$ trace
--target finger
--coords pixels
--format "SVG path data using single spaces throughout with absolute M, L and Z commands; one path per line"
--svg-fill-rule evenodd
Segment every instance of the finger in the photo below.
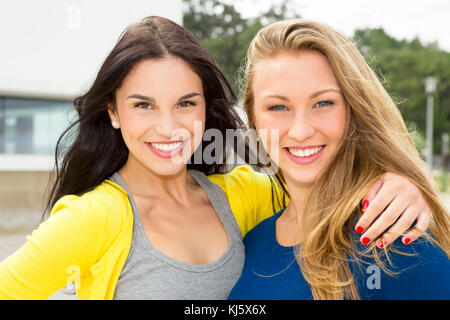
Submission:
M 365 195 L 362 202 L 364 204 L 365 201 L 368 201 L 368 203 L 372 202 L 381 188 L 383 184 L 383 177 L 380 177 L 369 190 Z
M 368 229 L 368 228 L 386 208 L 389 204 L 393 201 L 395 194 L 391 189 L 385 185 L 382 185 L 381 188 L 376 195 L 372 202 L 370 202 L 363 215 L 362 215 L 357 223 L 355 228 L 358 233 L 361 233 Z
M 366 245 L 367 244 L 381 236 L 387 229 L 393 225 L 401 214 L 405 211 L 407 207 L 403 202 L 395 198 L 389 205 L 386 209 L 379 217 L 367 230 L 360 238 L 362 243 Z
M 413 206 L 409 206 L 403 213 L 398 220 L 392 226 L 390 229 L 383 233 L 382 238 L 382 242 L 380 242 L 381 239 L 377 240 L 377 246 L 382 248 L 384 246 L 388 245 L 392 243 L 400 236 L 406 233 L 411 228 L 418 217 L 420 212 Z
M 412 228 L 403 236 L 402 241 L 405 244 L 409 244 L 415 241 L 416 240 L 427 230 L 430 223 L 431 215 L 429 212 L 421 212 L 418 216 L 416 225 Z
M 381 176 L 374 184 L 364 196 L 362 200 L 362 211 L 364 212 L 376 196 L 383 184 L 383 179 Z M 363 227 L 358 223 L 355 227 L 355 229 L 357 233 L 361 233 L 364 231 L 364 227 Z

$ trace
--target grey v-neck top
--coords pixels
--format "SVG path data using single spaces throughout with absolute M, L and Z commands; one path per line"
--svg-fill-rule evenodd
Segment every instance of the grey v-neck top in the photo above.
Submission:
M 199 171 L 189 170 L 191 175 L 206 193 L 224 227 L 228 237 L 228 246 L 224 254 L 217 260 L 211 263 L 202 265 L 194 265 L 179 261 L 164 254 L 153 247 L 145 234 L 135 202 L 130 192 L 120 175 L 116 172 L 108 179 L 118 184 L 127 191 L 132 208 L 134 218 L 132 240 L 130 251 L 117 283 L 114 295 L 114 300 L 148 300 L 152 299 L 161 300 L 215 300 L 226 299 L 229 293 L 239 278 L 241 274 L 245 258 L 245 252 L 242 240 L 241 232 L 229 205 L 227 197 L 221 188 L 208 179 L 206 175 Z

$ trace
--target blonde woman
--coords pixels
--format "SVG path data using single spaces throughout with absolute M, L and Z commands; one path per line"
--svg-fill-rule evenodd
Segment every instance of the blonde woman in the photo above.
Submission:
M 244 240 L 246 248 L 246 259 L 242 276 L 230 294 L 230 299 L 450 299 L 450 231 L 449 216 L 439 199 L 429 179 L 422 169 L 423 165 L 396 106 L 355 46 L 345 37 L 324 24 L 300 20 L 291 20 L 275 23 L 261 30 L 251 42 L 248 52 L 244 105 L 250 124 L 260 132 L 264 129 L 268 135 L 259 139 L 266 151 L 275 150 L 273 155 L 281 170 L 277 176 L 280 184 L 286 186 L 291 198 L 289 205 L 274 216 L 265 220 L 247 234 Z M 407 177 L 420 189 L 432 209 L 432 219 L 428 233 L 417 241 L 404 246 L 399 240 L 389 244 L 382 238 L 377 245 L 384 250 L 379 250 L 364 237 L 360 241 L 350 230 L 360 215 L 359 200 L 371 184 L 388 171 Z M 394 226 L 385 234 L 397 236 L 402 232 Z M 392 205 L 400 209 L 402 204 L 393 200 Z M 278 131 L 278 138 L 272 138 L 271 131 Z

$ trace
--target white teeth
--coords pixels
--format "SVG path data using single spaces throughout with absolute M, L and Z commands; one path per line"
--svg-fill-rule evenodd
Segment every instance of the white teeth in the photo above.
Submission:
M 176 142 L 178 143 L 164 144 L 150 143 L 152 146 L 153 147 L 157 149 L 165 152 L 169 152 L 181 146 L 182 142 Z
M 308 149 L 289 149 L 288 147 L 288 151 L 293 155 L 297 157 L 308 157 L 317 153 L 324 148 L 323 147 L 322 145 L 321 147 L 319 147 Z

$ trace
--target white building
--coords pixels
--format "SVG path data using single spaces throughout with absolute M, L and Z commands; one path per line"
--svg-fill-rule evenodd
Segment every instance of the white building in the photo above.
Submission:
M 84 92 L 89 86 L 104 59 L 115 44 L 123 29 L 149 15 L 163 16 L 182 24 L 181 0 L 168 0 L 162 1 L 140 0 L 123 1 L 115 0 L 38 0 L 0 1 L 0 171 L 47 171 L 54 167 L 53 157 L 57 139 L 75 115 L 72 105 L 72 99 L 77 95 Z

